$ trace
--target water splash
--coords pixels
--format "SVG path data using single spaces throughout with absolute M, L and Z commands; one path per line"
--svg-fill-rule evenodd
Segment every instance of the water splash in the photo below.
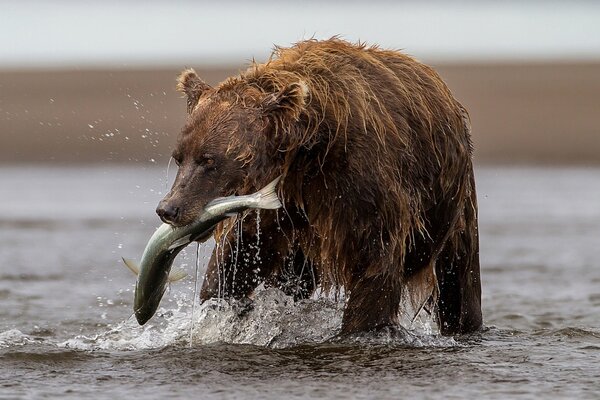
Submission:
M 0 332 L 0 348 L 4 348 L 16 346 L 22 346 L 34 342 L 34 338 L 21 332 L 20 330 L 16 329 L 11 329 L 11 330 Z
M 256 253 L 254 259 L 254 264 L 260 264 L 261 259 L 260 256 L 260 250 L 261 246 L 260 245 L 261 231 L 260 226 L 261 220 L 260 213 L 260 209 L 256 209 L 256 244 L 255 242 Z
M 237 272 L 239 255 L 240 249 L 243 245 L 243 222 L 244 216 L 238 216 L 235 225 L 235 230 L 234 235 L 236 239 L 236 243 L 234 251 L 234 259 L 232 267 L 231 266 L 232 272 L 232 289 L 235 293 L 236 276 Z M 227 282 L 226 272 L 224 268 L 223 270 L 224 278 L 224 282 Z
M 198 277 L 200 258 L 200 243 L 197 243 L 195 268 L 193 294 L 192 303 L 192 307 L 190 325 L 190 337 L 189 344 L 191 348 L 193 345 L 193 330 L 194 314 L 197 298 L 197 293 Z
M 432 332 L 428 324 L 408 330 L 401 327 L 393 329 L 341 338 L 337 336 L 341 326 L 344 302 L 324 297 L 296 302 L 278 289 L 271 288 L 259 291 L 251 302 L 220 299 L 209 300 L 197 307 L 189 307 L 189 298 L 182 296 L 177 299 L 177 308 L 173 310 L 159 309 L 154 318 L 142 328 L 131 318 L 96 336 L 78 336 L 61 343 L 61 347 L 83 350 L 138 350 L 162 348 L 168 346 L 184 347 L 223 343 L 252 345 L 274 348 L 282 348 L 331 342 L 402 346 L 453 347 L 457 345 L 454 339 L 442 337 Z
M 205 303 L 195 321 L 194 338 L 196 343 L 206 344 L 222 342 L 241 344 L 247 344 L 279 348 L 310 343 L 318 343 L 331 339 L 339 329 L 341 325 L 341 310 L 339 305 L 325 299 L 316 301 L 312 300 L 294 303 L 293 299 L 277 289 L 269 289 L 259 292 L 252 303 L 218 300 L 213 300 Z

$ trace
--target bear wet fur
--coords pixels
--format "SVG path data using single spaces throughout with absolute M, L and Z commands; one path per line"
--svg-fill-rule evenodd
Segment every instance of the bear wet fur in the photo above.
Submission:
M 341 333 L 368 331 L 398 324 L 400 299 L 405 291 L 417 306 L 426 303 L 435 314 L 442 333 L 447 335 L 474 332 L 482 327 L 477 211 L 468 114 L 434 70 L 399 52 L 352 44 L 336 38 L 324 41 L 308 40 L 287 48 L 277 48 L 270 59 L 212 88 L 201 80 L 192 69 L 180 74 L 178 87 L 187 97 L 189 116 L 173 155 L 180 168 L 172 189 L 156 210 L 164 221 L 177 225 L 188 224 L 205 204 L 216 196 L 253 193 L 281 174 L 279 193 L 285 207 L 281 210 L 247 214 L 223 223 L 215 232 L 216 243 L 203 284 L 200 298 L 249 296 L 259 284 L 279 287 L 297 299 L 309 297 L 318 286 L 326 290 L 344 288 L 347 298 Z

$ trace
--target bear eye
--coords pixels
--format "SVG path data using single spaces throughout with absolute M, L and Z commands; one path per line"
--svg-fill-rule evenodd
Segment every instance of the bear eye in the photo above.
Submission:
M 198 164 L 208 168 L 210 168 L 214 167 L 215 163 L 215 160 L 213 156 L 209 154 L 203 154 L 201 158 L 197 161 Z

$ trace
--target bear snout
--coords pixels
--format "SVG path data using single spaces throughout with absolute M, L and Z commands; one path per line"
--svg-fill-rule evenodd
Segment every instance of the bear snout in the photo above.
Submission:
M 162 221 L 169 224 L 173 225 L 177 223 L 179 219 L 180 215 L 180 208 L 168 202 L 163 200 L 159 204 L 156 210 L 156 212 Z

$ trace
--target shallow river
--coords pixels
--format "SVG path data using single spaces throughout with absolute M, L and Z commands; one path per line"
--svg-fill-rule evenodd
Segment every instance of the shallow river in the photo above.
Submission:
M 380 335 L 337 340 L 334 333 L 340 327 L 342 304 L 328 298 L 316 298 L 295 304 L 276 290 L 258 292 L 251 312 L 241 314 L 235 304 L 215 301 L 199 306 L 193 301 L 196 258 L 201 274 L 212 246 L 191 247 L 175 262 L 190 274 L 185 280 L 172 284 L 156 316 L 141 329 L 131 315 L 135 277 L 123 267 L 119 257 L 139 258 L 145 242 L 159 222 L 153 211 L 166 187 L 166 171 L 161 168 L 97 167 L 63 168 L 21 166 L 0 168 L 0 398 L 93 398 L 97 399 L 181 397 L 212 398 L 473 398 L 598 398 L 600 394 L 600 168 L 478 168 L 477 175 L 480 215 L 483 306 L 486 331 L 466 338 L 441 338 L 426 317 L 409 325 L 407 335 Z

